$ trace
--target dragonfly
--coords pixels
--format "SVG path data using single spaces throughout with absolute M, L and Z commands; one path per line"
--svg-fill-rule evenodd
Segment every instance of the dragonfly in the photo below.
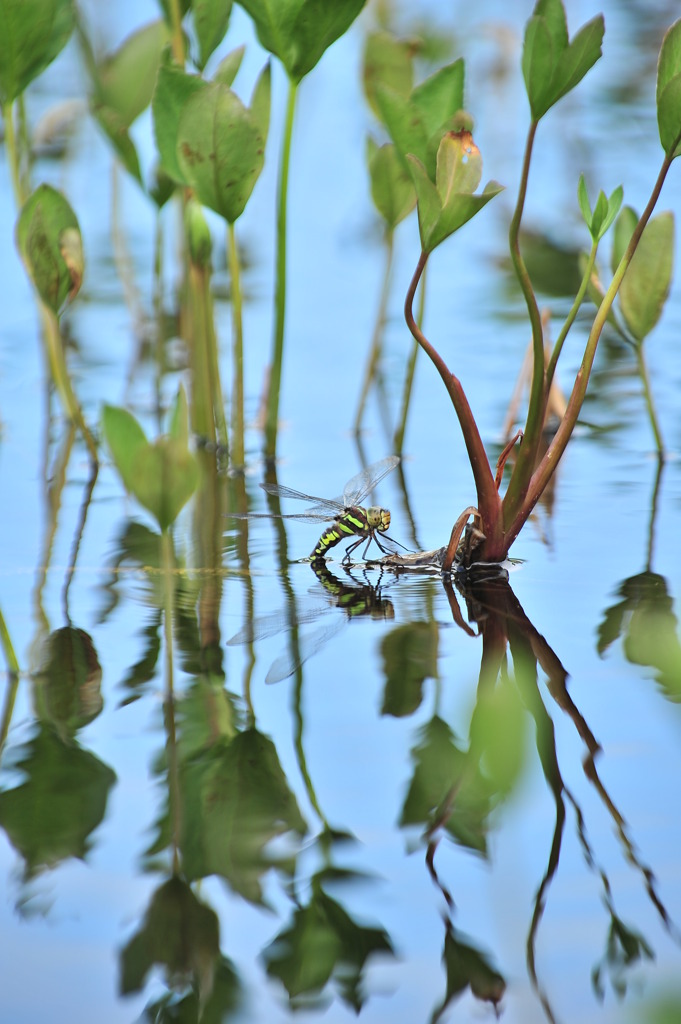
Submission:
M 297 607 L 252 619 L 236 634 L 227 641 L 227 646 L 255 643 L 285 631 L 296 630 L 296 642 L 272 663 L 265 678 L 265 683 L 276 683 L 292 676 L 310 658 L 321 650 L 350 620 L 365 616 L 375 620 L 389 621 L 395 619 L 395 610 L 392 602 L 383 595 L 381 584 L 361 583 L 346 566 L 347 582 L 343 582 L 331 573 L 323 559 L 311 563 L 311 568 L 325 592 L 323 597 L 310 597 Z M 310 633 L 298 636 L 298 629 L 340 609 L 344 614 L 334 616 L 332 621 Z
M 354 542 L 347 547 L 342 562 L 347 565 L 353 552 L 366 540 L 362 558 L 366 558 L 367 551 L 373 539 L 384 555 L 403 545 L 386 535 L 392 518 L 389 509 L 374 505 L 365 507 L 361 504 L 381 480 L 397 466 L 400 460 L 399 456 L 389 456 L 367 467 L 348 481 L 341 496 L 333 499 L 325 499 L 299 491 L 284 485 L 261 483 L 261 487 L 269 494 L 279 498 L 288 498 L 314 503 L 304 512 L 280 514 L 278 518 L 301 520 L 307 522 L 332 522 L 323 532 L 309 557 L 312 562 L 325 558 L 330 549 L 342 541 L 354 537 Z M 270 513 L 238 513 L 235 518 L 272 518 Z

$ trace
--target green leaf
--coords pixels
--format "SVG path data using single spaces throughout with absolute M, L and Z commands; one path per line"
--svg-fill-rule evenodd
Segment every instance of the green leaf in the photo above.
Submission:
M 22 750 L 15 764 L 16 772 L 22 780 L 17 787 L 0 792 L 0 826 L 25 862 L 25 876 L 30 879 L 42 869 L 51 868 L 70 857 L 85 859 L 91 844 L 90 836 L 104 819 L 109 793 L 117 778 L 111 768 L 72 741 L 63 743 L 51 728 L 41 726 L 40 730 Z
M 241 45 L 228 53 L 221 61 L 216 70 L 213 76 L 213 81 L 218 81 L 227 86 L 231 87 L 241 65 L 245 51 L 245 46 Z
M 162 169 L 172 179 L 180 184 L 186 184 L 177 156 L 179 122 L 182 109 L 194 94 L 208 88 L 208 84 L 197 76 L 187 74 L 172 65 L 162 65 L 159 70 L 156 87 L 152 100 L 152 110 L 156 143 L 161 160 Z
M 415 155 L 424 166 L 427 162 L 428 138 L 421 116 L 412 106 L 409 100 L 391 88 L 382 84 L 376 86 L 376 99 L 382 120 L 385 125 L 398 153 L 407 166 L 406 161 L 409 154 Z
M 673 158 L 681 154 L 681 18 L 667 30 L 662 43 L 658 64 L 656 94 L 658 126 L 661 143 L 666 154 Z
M 199 45 L 199 52 L 196 62 L 197 67 L 202 71 L 212 54 L 222 41 L 226 33 L 232 8 L 232 0 L 192 0 L 191 6 L 195 31 Z
M 580 176 L 578 184 L 578 201 L 583 218 L 590 232 L 592 224 L 592 214 L 583 172 Z
M 163 20 L 157 20 L 146 25 L 128 36 L 118 49 L 98 64 L 95 73 L 96 77 L 94 104 L 95 108 L 103 106 L 115 111 L 123 125 L 128 128 L 149 104 L 153 94 L 162 54 L 169 41 L 169 32 Z
M 650 333 L 660 318 L 671 284 L 674 238 L 674 218 L 672 212 L 664 212 L 651 219 L 646 226 L 620 286 L 619 300 L 622 313 L 629 329 L 639 344 Z
M 199 991 L 204 987 L 203 1000 L 209 995 L 214 964 L 220 958 L 219 920 L 213 909 L 198 899 L 188 884 L 178 876 L 172 876 L 154 892 L 140 928 L 132 937 L 121 952 L 120 992 L 125 995 L 143 990 L 148 973 L 154 968 L 162 966 L 170 977 L 190 978 Z
M 329 981 L 334 978 L 338 981 L 343 999 L 359 1014 L 366 998 L 362 984 L 365 965 L 372 954 L 394 954 L 388 935 L 384 930 L 360 925 L 354 921 L 340 903 L 330 898 L 321 888 L 317 879 L 313 879 L 313 893 L 309 905 L 297 908 L 291 925 L 279 933 L 263 953 L 268 975 L 278 979 L 286 989 L 294 1009 L 303 1006 L 309 1010 L 315 998 L 320 996 Z
M 620 209 L 623 196 L 622 186 L 618 186 L 608 198 L 600 191 L 592 214 L 583 173 L 579 178 L 578 191 L 578 200 L 583 217 L 594 242 L 598 241 L 604 236 L 615 219 Z
M 460 228 L 502 190 L 503 186 L 493 181 L 488 183 L 481 194 L 471 194 L 471 189 L 476 187 L 480 179 L 481 163 L 479 152 L 469 132 L 465 131 L 454 133 L 448 133 L 442 138 L 438 152 L 437 182 L 434 186 L 422 163 L 413 156 L 408 156 L 408 163 L 416 189 L 421 243 L 424 251 L 430 252 L 446 238 Z
M 128 172 L 143 187 L 141 172 L 136 148 L 128 132 L 127 125 L 116 110 L 110 107 L 94 105 L 92 109 L 93 115 L 111 143 L 117 155 Z
M 436 624 L 424 622 L 412 622 L 391 630 L 380 644 L 386 682 L 381 713 L 400 717 L 411 715 L 420 705 L 422 698 L 422 686 L 426 678 L 434 678 L 437 674 L 438 632 Z
M 441 136 L 452 117 L 464 107 L 464 87 L 465 69 L 463 59 L 459 59 L 439 69 L 412 91 L 410 99 L 412 105 L 419 114 L 427 136 L 430 140 L 435 136 Z
M 604 22 L 602 16 L 596 17 L 582 27 L 569 43 L 564 8 L 561 0 L 539 0 L 525 30 L 522 60 L 522 69 L 533 121 L 537 122 L 559 99 L 573 89 L 602 55 L 602 41 L 604 33 Z
M 39 670 L 35 676 L 36 686 L 34 695 L 37 716 L 41 721 L 49 723 L 64 742 L 72 742 L 78 730 L 96 718 L 104 707 L 101 689 L 102 671 L 92 639 L 86 632 L 73 626 L 65 626 L 50 634 L 46 642 Z
M 223 84 L 212 82 L 193 94 L 182 108 L 179 119 L 177 142 L 177 158 L 183 180 L 194 189 L 199 200 L 233 224 L 243 211 L 264 163 L 265 138 L 254 118 L 238 97 Z M 258 110 L 259 120 L 264 118 L 264 102 Z
M 406 98 L 410 95 L 413 85 L 413 70 L 412 47 L 409 43 L 398 39 L 390 33 L 381 31 L 369 33 L 366 39 L 362 64 L 362 79 L 365 96 L 375 115 L 380 118 L 381 114 L 376 95 L 377 85 L 384 85 Z
M 73 0 L 0 0 L 0 103 L 5 104 L 17 98 L 36 77 L 51 63 L 64 47 L 72 32 L 75 21 Z
M 393 144 L 385 144 L 379 148 L 370 136 L 367 140 L 367 160 L 370 176 L 372 198 L 377 209 L 386 222 L 390 231 L 413 210 L 416 203 L 416 196 L 413 183 L 397 154 Z
M 290 78 L 297 83 L 316 65 L 327 48 L 346 31 L 357 16 L 366 0 L 277 0 L 239 0 L 254 22 L 258 38 L 262 46 L 281 60 Z
M 186 429 L 178 426 L 182 413 L 176 408 L 170 423 L 175 434 L 160 438 L 153 444 L 149 444 L 141 427 L 131 413 L 121 408 L 105 405 L 102 414 L 102 429 L 114 462 L 126 488 L 146 508 L 155 516 L 163 531 L 170 526 L 193 493 L 198 482 L 198 464 L 186 445 Z M 181 391 L 176 402 L 186 417 L 186 408 Z
M 59 314 L 68 298 L 73 300 L 79 289 L 82 281 L 84 266 L 80 230 L 76 216 L 65 197 L 50 186 L 43 184 L 37 188 L 25 203 L 19 215 L 16 228 L 16 238 L 18 247 L 27 270 L 42 300 L 55 314 Z
M 253 728 L 236 734 L 232 741 L 220 741 L 200 758 L 193 758 L 182 767 L 181 782 L 184 809 L 182 842 L 183 868 L 188 879 L 193 880 L 215 874 L 224 878 L 234 890 L 253 903 L 263 903 L 261 876 L 278 863 L 276 853 L 269 848 L 275 838 L 293 832 L 302 837 L 306 831 L 306 826 L 282 768 L 272 741 Z

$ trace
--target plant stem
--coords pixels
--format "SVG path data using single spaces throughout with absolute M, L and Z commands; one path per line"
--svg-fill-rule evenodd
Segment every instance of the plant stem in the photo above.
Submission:
M 501 504 L 489 463 L 476 423 L 460 381 L 448 368 L 441 356 L 426 338 L 413 317 L 413 303 L 415 292 L 427 262 L 428 254 L 422 251 L 406 296 L 404 313 L 407 324 L 414 338 L 429 357 L 443 380 L 459 420 L 476 486 L 479 513 L 482 521 L 482 530 L 487 539 L 485 549 L 493 552 L 486 558 L 495 559 L 498 546 L 503 545 L 501 515 Z
M 509 246 L 514 269 L 526 302 L 532 331 L 533 367 L 529 401 L 523 441 L 518 451 L 504 501 L 505 508 L 515 509 L 522 501 L 536 460 L 536 455 L 542 431 L 546 396 L 543 333 L 540 313 L 530 278 L 520 251 L 519 236 L 527 189 L 532 152 L 538 122 L 532 120 L 527 137 L 517 203 L 509 230 Z
M 277 207 L 277 242 L 275 298 L 275 324 L 272 361 L 266 410 L 265 431 L 266 455 L 270 460 L 275 457 L 284 342 L 286 293 L 286 246 L 288 182 L 290 155 L 297 90 L 297 83 L 289 77 L 287 105 L 279 171 Z
M 630 263 L 644 229 L 653 212 L 673 158 L 666 155 L 648 203 L 635 229 L 596 314 L 589 336 L 580 368 L 577 374 L 565 414 L 544 456 L 532 475 L 524 501 L 513 517 L 506 519 L 507 547 L 511 546 L 552 476 L 572 434 L 583 403 L 599 339 L 624 275 Z
M 228 223 L 228 261 L 230 277 L 233 335 L 233 371 L 234 377 L 232 401 L 232 461 L 235 467 L 242 468 L 245 464 L 244 421 L 244 381 L 243 348 L 242 296 L 240 278 L 240 264 L 234 224 Z
M 593 269 L 597 253 L 598 243 L 593 242 L 584 274 L 578 291 L 570 311 L 556 342 L 546 370 L 546 380 L 545 385 L 547 397 L 550 391 L 557 363 L 565 340 L 578 312 L 584 298 Z
M 51 374 L 64 408 L 69 418 L 76 426 L 81 433 L 89 452 L 93 465 L 98 465 L 98 456 L 95 440 L 85 422 L 81 408 L 73 391 L 65 360 L 59 322 L 55 314 L 38 298 L 38 303 L 43 329 L 43 334 Z
M 371 344 L 353 427 L 355 435 L 359 434 L 370 387 L 374 380 L 382 349 L 382 343 L 390 285 L 394 251 L 394 233 L 393 229 L 387 229 L 385 236 L 385 263 L 383 277 Z
M 402 454 L 407 420 L 414 380 L 416 363 L 419 347 L 416 338 L 408 361 L 403 390 L 401 409 L 399 423 L 395 432 L 393 449 L 396 454 Z M 423 327 L 425 308 L 426 280 L 427 267 L 424 267 L 419 293 L 419 302 L 416 321 L 420 331 Z
M 21 182 L 15 132 L 14 117 L 14 104 L 11 100 L 4 103 L 2 107 L 3 119 L 5 130 L 5 147 L 10 168 L 11 178 L 17 209 L 21 209 L 27 197 Z
M 665 448 L 656 412 L 644 354 L 643 345 L 640 341 L 636 346 L 636 354 L 639 373 L 643 385 L 645 401 L 647 410 L 654 436 L 658 455 L 662 461 L 665 457 Z
M 173 873 L 177 873 L 179 866 L 179 853 L 181 834 L 179 771 L 178 767 L 175 716 L 173 644 L 173 630 L 175 566 L 171 532 L 169 528 L 164 528 L 161 533 L 162 563 L 164 590 L 164 631 L 166 672 L 165 677 L 164 715 L 166 730 L 166 740 L 169 792 L 170 817 L 172 834 L 173 866 Z
M 180 5 L 180 0 L 170 0 L 171 30 L 172 28 L 172 48 L 173 58 L 179 67 L 184 67 L 185 61 L 185 52 L 184 37 L 182 29 L 182 13 Z

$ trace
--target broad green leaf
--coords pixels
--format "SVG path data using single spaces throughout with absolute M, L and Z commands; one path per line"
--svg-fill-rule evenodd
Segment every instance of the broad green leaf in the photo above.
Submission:
M 221 61 L 216 70 L 213 76 L 213 81 L 218 81 L 227 86 L 231 87 L 241 65 L 245 51 L 245 46 L 241 45 L 228 53 Z
M 622 208 L 615 224 L 611 257 L 611 268 L 614 274 L 628 246 L 639 219 L 638 215 L 631 206 L 626 206 Z
M 486 855 L 487 820 L 493 808 L 493 797 L 488 781 L 481 776 L 478 768 L 457 745 L 449 727 L 443 720 L 434 717 L 421 730 L 418 746 L 411 751 L 414 764 L 413 776 L 404 803 L 399 823 L 401 827 L 420 825 L 427 831 L 437 822 L 461 845 Z M 451 800 L 452 793 L 456 793 L 456 801 Z
M 0 0 L 0 103 L 4 104 L 17 98 L 36 77 L 51 63 L 64 47 L 72 32 L 75 21 L 73 0 Z
M 416 204 L 416 196 L 413 183 L 398 156 L 393 144 L 386 144 L 380 147 L 369 137 L 367 141 L 367 160 L 370 176 L 372 197 L 375 205 L 390 230 L 394 229 L 400 221 L 408 215 Z
M 221 741 L 199 758 L 192 759 L 182 766 L 181 781 L 183 800 L 182 841 L 183 870 L 189 881 L 219 874 L 238 893 L 253 903 L 263 903 L 261 877 L 281 860 L 271 848 L 272 840 L 294 832 L 299 838 L 306 833 L 306 825 L 282 768 L 272 741 L 253 728 L 235 734 L 234 739 Z
M 425 167 L 427 160 L 428 136 L 421 116 L 412 106 L 410 100 L 386 85 L 377 85 L 375 94 L 381 117 L 401 159 L 406 162 L 408 154 L 415 155 Z
M 240 0 L 241 5 L 253 20 L 259 40 L 263 47 L 280 59 L 291 79 L 297 83 L 316 65 L 327 48 L 346 31 L 357 16 L 366 0 L 275 0 Z
M 209 994 L 212 983 L 212 969 L 220 956 L 219 918 L 212 908 L 198 899 L 186 881 L 174 875 L 154 892 L 140 928 L 131 938 L 121 953 L 120 992 L 125 995 L 143 990 L 148 974 L 155 968 L 163 967 L 170 977 L 189 978 L 200 994 L 202 1003 Z
M 111 143 L 117 155 L 129 174 L 133 177 L 143 186 L 140 165 L 135 145 L 130 137 L 126 123 L 115 109 L 101 105 L 93 105 L 92 113 Z
M 440 150 L 443 154 L 438 169 L 441 179 L 437 186 L 433 185 L 422 163 L 413 156 L 407 158 L 417 194 L 417 204 L 421 242 L 424 251 L 430 252 L 449 236 L 461 227 L 504 188 L 492 180 L 485 187 L 482 193 L 474 194 L 464 190 L 478 184 L 481 165 L 473 150 L 477 151 L 469 132 L 447 134 L 441 141 Z M 469 146 L 473 147 L 471 166 L 459 161 L 460 150 Z M 455 186 L 448 189 L 448 174 L 454 180 Z
M 144 26 L 127 37 L 118 49 L 97 65 L 94 103 L 96 107 L 104 106 L 116 112 L 123 125 L 128 128 L 150 103 L 154 90 L 162 53 L 169 41 L 169 32 L 163 20 L 158 20 Z
M 385 85 L 406 98 L 410 95 L 413 85 L 413 70 L 412 47 L 408 42 L 400 40 L 388 32 L 380 31 L 370 33 L 367 37 L 364 49 L 362 68 L 362 77 L 364 92 L 368 102 L 377 117 L 381 117 L 376 95 L 377 85 Z
M 223 39 L 226 33 L 232 8 L 232 0 L 192 0 L 191 6 L 195 31 L 199 45 L 199 53 L 196 62 L 198 68 L 203 71 L 208 60 Z
M 445 937 L 443 959 L 446 969 L 446 994 L 440 1013 L 456 998 L 469 987 L 473 995 L 478 999 L 491 1002 L 495 1007 L 504 995 L 506 984 L 504 979 L 493 967 L 485 955 L 467 942 L 452 928 L 448 926 Z
M 591 232 L 592 214 L 583 172 L 580 176 L 578 184 L 578 200 L 583 219 Z
M 410 99 L 413 106 L 419 112 L 428 139 L 441 134 L 452 117 L 464 107 L 464 87 L 465 69 L 463 59 L 459 59 L 441 68 L 413 89 Z
M 386 678 L 382 713 L 400 717 L 412 714 L 421 704 L 423 683 L 427 677 L 434 678 L 437 674 L 438 630 L 436 624 L 424 622 L 411 622 L 393 629 L 383 640 L 381 646 L 384 673 Z
M 151 445 L 134 417 L 125 409 L 105 405 L 102 414 L 102 428 L 114 462 L 126 488 L 137 500 L 155 516 L 163 531 L 170 526 L 195 490 L 198 480 L 198 467 L 196 460 L 183 441 L 176 436 L 161 437 Z M 174 415 L 174 431 L 179 431 Z
M 368 927 L 355 922 L 340 903 L 328 896 L 315 877 L 310 904 L 296 908 L 292 924 L 279 933 L 263 953 L 268 975 L 278 979 L 283 985 L 291 1000 L 293 1009 L 304 1006 L 309 1009 L 314 998 L 319 997 L 330 980 L 335 979 L 339 985 L 341 997 L 359 1015 L 366 997 L 363 982 L 366 963 L 373 953 L 394 954 L 389 937 L 383 929 Z
M 264 163 L 265 138 L 248 110 L 234 93 L 225 86 L 214 82 L 193 94 L 181 109 L 178 127 L 177 158 L 183 180 L 194 189 L 199 200 L 233 224 L 243 211 Z M 260 108 L 259 117 L 264 117 L 264 111 Z
M 180 184 L 186 184 L 177 156 L 179 120 L 183 107 L 194 94 L 208 88 L 208 84 L 197 76 L 187 74 L 172 65 L 163 65 L 159 70 L 156 87 L 152 100 L 152 108 L 155 137 L 163 171 L 171 178 Z
M 16 238 L 18 247 L 25 265 L 42 300 L 55 314 L 59 314 L 68 298 L 73 299 L 79 290 L 82 281 L 84 266 L 80 230 L 76 216 L 66 198 L 50 186 L 43 184 L 37 188 L 25 203 L 19 215 L 16 228 Z
M 64 742 L 71 742 L 79 730 L 98 716 L 104 706 L 101 691 L 102 671 L 92 639 L 86 632 L 73 626 L 65 626 L 50 634 L 45 645 L 39 670 L 34 677 L 36 685 L 34 696 L 38 718 L 53 727 Z
M 658 125 L 661 143 L 666 154 L 676 158 L 681 152 L 681 18 L 667 30 L 661 47 L 658 65 L 656 95 Z
M 619 295 L 620 308 L 629 329 L 638 342 L 642 342 L 659 320 L 670 288 L 673 260 L 674 230 L 674 218 L 672 212 L 664 212 L 651 219 L 646 226 L 620 286 Z
M 537 121 L 563 96 L 573 89 L 601 56 L 601 48 L 604 31 L 604 22 L 602 16 L 594 18 L 580 29 L 570 43 L 568 39 L 567 28 L 562 0 L 539 0 L 525 30 L 522 60 L 522 69 L 533 121 Z
M 24 860 L 24 874 L 28 880 L 42 869 L 54 867 L 68 858 L 85 859 L 91 844 L 90 836 L 104 819 L 110 790 L 117 780 L 111 768 L 72 741 L 63 743 L 51 727 L 41 726 L 39 732 L 24 746 L 15 762 L 16 773 L 22 780 L 17 786 L 0 792 L 0 827 L 5 831 L 10 842 Z

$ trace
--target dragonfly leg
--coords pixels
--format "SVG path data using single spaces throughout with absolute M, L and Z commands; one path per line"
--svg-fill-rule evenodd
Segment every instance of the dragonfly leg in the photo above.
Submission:
M 358 540 L 357 540 L 346 548 L 345 554 L 342 560 L 342 564 L 346 564 L 349 563 L 351 554 L 362 542 L 364 538 L 361 535 Z

